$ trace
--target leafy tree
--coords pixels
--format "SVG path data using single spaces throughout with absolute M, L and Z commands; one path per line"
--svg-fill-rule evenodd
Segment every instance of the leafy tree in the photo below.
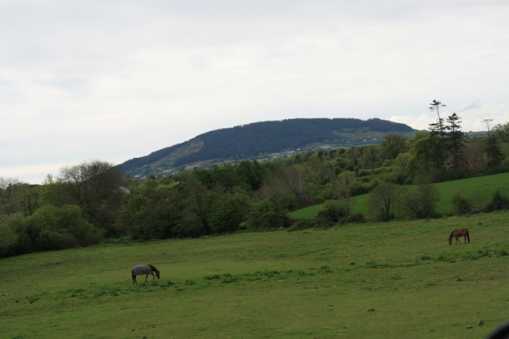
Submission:
M 33 214 L 40 204 L 39 189 L 36 185 L 32 185 L 18 182 L 16 183 L 11 183 L 3 189 L 0 188 L 0 214 L 11 214 L 20 213 L 26 216 Z
M 445 170 L 445 162 L 447 158 L 447 153 L 446 142 L 444 138 L 438 134 L 434 133 L 429 133 L 429 134 L 418 136 L 414 143 L 412 165 L 411 165 L 414 178 L 423 175 L 430 176 L 435 181 L 440 179 L 444 176 Z
M 430 184 L 421 184 L 414 188 L 407 189 L 403 194 L 402 203 L 406 216 L 410 218 L 429 218 L 437 216 L 436 206 L 439 200 L 439 195 L 434 186 Z
M 497 211 L 495 210 L 509 209 L 509 200 L 505 197 L 497 190 L 494 194 L 491 200 L 485 208 L 485 211 L 488 212 Z
M 385 159 L 395 159 L 398 155 L 407 151 L 408 150 L 407 143 L 404 137 L 396 134 L 391 134 L 384 137 L 384 140 L 381 146 L 381 150 L 382 154 Z
M 118 231 L 114 227 L 117 215 L 122 205 L 122 201 L 126 194 L 125 187 L 127 183 L 123 174 L 111 164 L 104 162 L 94 161 L 67 168 L 62 170 L 59 178 L 46 186 L 43 200 L 48 204 L 56 206 L 62 206 L 66 204 L 74 204 L 80 206 L 83 210 L 88 220 L 92 223 L 106 230 L 108 235 L 116 235 Z
M 241 161 L 237 168 L 237 171 L 241 179 L 251 191 L 256 191 L 262 186 L 264 177 L 264 170 L 257 161 Z
M 182 216 L 184 208 L 184 203 L 175 184 L 163 184 L 159 183 L 155 180 L 148 180 L 132 187 L 131 192 L 127 199 L 126 204 L 122 212 L 121 220 L 128 226 L 129 234 L 135 238 L 144 239 L 178 237 L 180 235 L 178 230 L 182 222 Z
M 369 196 L 368 203 L 369 208 L 371 216 L 376 220 L 385 221 L 392 220 L 395 216 L 395 214 L 398 196 L 400 190 L 398 186 L 394 184 L 390 183 L 381 183 L 373 190 Z
M 324 207 L 319 213 L 317 217 L 321 224 L 330 225 L 334 225 L 334 224 L 347 222 L 351 214 L 351 212 L 348 200 L 344 200 L 340 201 L 330 201 L 326 202 Z
M 447 124 L 445 128 L 447 132 L 447 140 L 446 145 L 449 156 L 449 168 L 453 170 L 457 174 L 463 171 L 465 167 L 464 165 L 465 159 L 464 154 L 464 150 L 465 144 L 463 131 L 462 133 L 461 128 L 461 120 L 457 114 L 455 112 L 447 118 Z
M 15 253 L 24 253 L 42 250 L 60 249 L 79 246 L 85 246 L 99 242 L 102 238 L 102 231 L 87 222 L 78 206 L 68 205 L 62 207 L 48 206 L 44 206 L 38 209 L 33 215 L 26 217 L 19 217 L 11 220 L 10 226 L 16 231 L 17 237 L 17 241 L 15 249 Z
M 470 201 L 463 196 L 462 194 L 458 193 L 453 197 L 453 205 L 455 213 L 460 215 L 467 214 L 471 213 L 473 211 L 473 207 Z
M 213 200 L 210 213 L 210 224 L 212 233 L 221 233 L 232 232 L 238 230 L 241 223 L 247 219 L 247 215 L 249 208 L 248 198 L 246 195 L 239 193 L 235 193 L 231 194 L 216 194 Z
M 8 220 L 0 220 L 0 257 L 4 257 L 15 253 L 15 247 L 17 243 L 17 235 L 14 229 Z
M 248 227 L 252 229 L 280 228 L 289 226 L 290 223 L 287 214 L 288 211 L 282 208 L 272 201 L 267 199 L 254 203 L 251 208 L 249 214 L 247 222 Z
M 486 139 L 485 144 L 485 151 L 487 162 L 488 169 L 494 169 L 498 168 L 501 164 L 504 158 L 503 154 L 500 149 L 496 136 L 494 134 L 490 134 Z

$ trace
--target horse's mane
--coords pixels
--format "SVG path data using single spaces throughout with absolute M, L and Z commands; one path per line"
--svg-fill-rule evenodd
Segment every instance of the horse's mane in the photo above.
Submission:
M 147 265 L 154 271 L 159 272 L 159 270 L 154 266 L 150 264 Z

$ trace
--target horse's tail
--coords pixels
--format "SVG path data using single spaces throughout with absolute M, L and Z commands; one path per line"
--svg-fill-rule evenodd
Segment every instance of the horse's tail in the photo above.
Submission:
M 468 243 L 470 243 L 470 239 L 469 232 L 467 229 L 465 235 Z
M 454 233 L 454 229 L 450 234 L 448 241 L 449 239 L 449 245 L 452 245 L 452 240 Z
M 132 280 L 133 284 L 137 283 L 136 282 L 136 276 L 134 272 L 134 271 L 131 272 Z

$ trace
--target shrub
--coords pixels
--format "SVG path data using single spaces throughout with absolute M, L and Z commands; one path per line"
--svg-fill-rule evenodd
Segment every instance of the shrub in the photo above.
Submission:
M 372 218 L 378 221 L 387 221 L 393 219 L 395 216 L 395 212 L 397 205 L 400 191 L 400 187 L 394 184 L 390 183 L 381 183 L 373 190 L 369 196 L 368 201 L 369 212 Z
M 276 204 L 270 200 L 265 200 L 255 203 L 251 208 L 248 218 L 247 223 L 249 228 L 257 229 L 264 228 L 277 228 L 286 227 L 290 225 L 289 217 L 288 219 L 287 215 L 287 211 L 281 208 Z
M 436 205 L 439 199 L 439 195 L 433 185 L 426 184 L 420 185 L 414 189 L 411 188 L 404 192 L 402 202 L 403 215 L 411 219 L 418 218 L 431 218 L 437 216 Z
M 509 200 L 503 196 L 502 197 L 501 193 L 497 190 L 494 194 L 491 201 L 488 203 L 484 210 L 487 212 L 495 211 L 496 210 L 509 209 Z
M 461 214 L 459 215 L 467 214 L 471 213 L 473 210 L 472 204 L 463 196 L 459 193 L 458 193 L 454 196 L 453 201 L 453 207 L 456 214 Z
M 219 233 L 232 232 L 239 229 L 240 225 L 246 218 L 247 212 L 249 208 L 247 198 L 240 194 L 222 194 L 217 196 L 212 204 L 212 208 L 210 212 L 210 225 L 212 233 Z
M 346 222 L 349 223 L 362 223 L 366 221 L 366 219 L 364 215 L 360 213 L 354 213 L 356 214 L 352 214 L 346 218 Z
M 17 242 L 17 235 L 15 231 L 8 222 L 4 220 L 5 221 L 0 221 L 0 257 L 8 256 L 9 255 L 14 254 L 14 250 Z
M 319 213 L 317 217 L 318 221 L 323 224 L 329 224 L 329 225 L 346 222 L 350 215 L 350 211 L 349 202 L 345 200 L 341 201 L 330 201 L 326 202 L 324 207 Z
M 13 218 L 8 225 L 16 232 L 17 238 L 14 252 L 19 253 L 23 253 L 44 250 L 60 249 L 78 246 L 85 246 L 99 242 L 102 238 L 102 231 L 96 227 L 87 222 L 83 216 L 81 209 L 77 206 L 67 205 L 62 207 L 46 206 L 39 208 L 32 216 Z

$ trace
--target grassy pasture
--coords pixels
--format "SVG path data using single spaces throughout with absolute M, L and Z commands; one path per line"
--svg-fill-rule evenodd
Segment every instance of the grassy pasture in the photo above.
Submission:
M 474 207 L 482 208 L 489 202 L 496 190 L 498 190 L 503 194 L 509 191 L 509 173 L 502 173 L 500 174 L 449 181 L 435 184 L 434 184 L 439 194 L 440 200 L 438 204 L 438 212 L 444 215 L 451 215 L 453 211 L 452 199 L 458 192 L 473 203 Z M 291 212 L 290 217 L 295 220 L 308 220 L 316 217 L 323 207 L 323 204 L 318 204 Z M 363 195 L 356 196 L 351 199 L 352 212 L 356 213 L 367 214 L 368 193 Z
M 0 338 L 294 338 L 483 338 L 493 327 L 509 319 L 509 239 L 507 232 L 509 213 L 493 213 L 436 220 L 375 224 L 347 225 L 329 230 L 283 231 L 238 234 L 190 240 L 176 240 L 123 244 L 109 244 L 87 248 L 32 254 L 0 260 Z M 129 268 L 138 261 L 152 263 L 162 270 L 161 280 L 132 287 Z M 449 246 L 446 241 L 450 228 L 467 225 L 471 231 L 473 244 Z

